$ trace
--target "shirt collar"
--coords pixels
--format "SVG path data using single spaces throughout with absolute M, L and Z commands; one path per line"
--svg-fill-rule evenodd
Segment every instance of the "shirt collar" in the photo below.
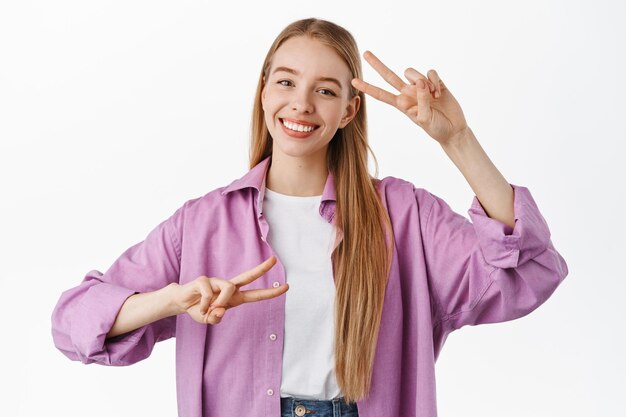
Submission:
M 268 156 L 247 172 L 245 175 L 231 183 L 222 190 L 221 194 L 225 195 L 231 192 L 247 188 L 253 188 L 258 191 L 257 200 L 257 214 L 260 215 L 262 211 L 262 203 L 265 191 L 266 176 L 272 155 Z M 336 202 L 336 193 L 333 174 L 329 170 L 322 195 L 321 199 L 320 212 L 324 216 L 326 212 L 326 201 Z M 332 218 L 332 213 L 328 213 L 330 214 Z

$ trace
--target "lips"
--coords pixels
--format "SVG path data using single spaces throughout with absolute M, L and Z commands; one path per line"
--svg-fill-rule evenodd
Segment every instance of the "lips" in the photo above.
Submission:
M 289 128 L 283 123 L 282 119 L 279 119 L 280 127 L 284 133 L 293 138 L 302 139 L 307 138 L 315 134 L 317 129 L 320 125 L 311 125 L 314 126 L 311 131 L 303 131 L 293 130 Z M 286 120 L 289 121 L 289 119 Z
M 282 124 L 283 122 L 283 120 L 298 124 L 305 126 L 313 126 L 314 128 L 313 130 L 317 129 L 320 125 L 319 125 L 309 122 L 303 120 L 287 118 L 279 118 L 280 123 Z

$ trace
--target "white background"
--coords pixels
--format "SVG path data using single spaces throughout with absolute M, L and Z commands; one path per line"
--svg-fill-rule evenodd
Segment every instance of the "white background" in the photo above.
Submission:
M 623 414 L 626 367 L 622 301 L 626 288 L 620 259 L 624 259 L 624 143 L 625 5 L 617 1 L 424 1 L 370 3 L 329 1 L 299 2 L 119 1 L 97 2 L 3 0 L 0 6 L 0 285 L 2 326 L 0 416 L 176 416 L 174 338 L 157 345 L 150 358 L 129 367 L 108 367 L 69 361 L 52 343 L 50 315 L 62 291 L 78 285 L 88 270 L 104 271 L 128 247 L 144 239 L 148 232 L 187 200 L 227 184 L 247 171 L 249 128 L 253 96 L 262 61 L 274 37 L 292 20 L 313 16 L 331 20 L 351 30 L 362 52 L 369 48 L 400 76 L 409 65 L 424 73 L 434 67 L 460 103 L 481 145 L 509 182 L 528 187 L 551 228 L 553 244 L 566 260 L 571 273 L 550 299 L 535 312 L 512 322 L 462 328 L 450 336 L 436 365 L 439 416 L 599 416 Z M 368 98 L 371 145 L 380 164 L 379 177 L 390 175 L 403 178 L 444 198 L 458 212 L 466 216 L 474 192 L 437 143 L 396 109 Z M 365 80 L 392 90 L 364 60 Z

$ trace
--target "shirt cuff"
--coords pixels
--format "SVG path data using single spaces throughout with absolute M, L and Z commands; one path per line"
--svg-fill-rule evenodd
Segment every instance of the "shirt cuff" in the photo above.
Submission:
M 510 184 L 514 191 L 514 211 L 515 223 L 514 228 L 488 216 L 477 197 L 475 195 L 468 213 L 474 226 L 481 249 L 486 262 L 497 268 L 514 268 L 537 256 L 548 248 L 551 235 L 547 223 L 541 214 L 528 188 L 518 185 Z
M 122 306 L 128 297 L 134 295 L 137 291 L 105 282 L 91 287 L 78 302 L 76 310 L 72 317 L 71 332 L 75 349 L 79 354 L 80 362 L 89 363 L 96 362 L 108 365 L 121 365 L 123 357 L 133 349 L 146 330 L 146 325 L 132 331 L 106 339 L 106 335 L 111 329 Z M 101 276 L 100 271 L 91 271 L 88 275 L 94 272 Z

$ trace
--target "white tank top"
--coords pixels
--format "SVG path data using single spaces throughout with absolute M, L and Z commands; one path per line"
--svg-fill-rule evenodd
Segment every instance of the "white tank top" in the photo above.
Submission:
M 334 225 L 327 222 L 319 213 L 321 196 L 288 196 L 265 188 L 263 211 L 269 224 L 268 241 L 285 268 L 286 280 L 290 287 L 286 293 L 284 341 L 282 360 L 282 375 L 280 396 L 327 400 L 342 396 L 335 377 L 334 332 L 335 287 L 330 255 L 333 248 L 335 233 Z

